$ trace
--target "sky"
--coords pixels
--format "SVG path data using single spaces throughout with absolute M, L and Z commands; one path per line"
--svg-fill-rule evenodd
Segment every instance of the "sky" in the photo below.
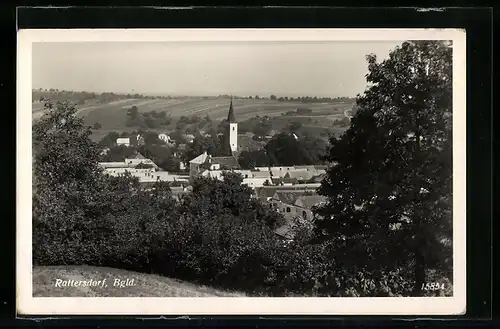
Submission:
M 391 50 L 403 41 L 347 41 L 328 42 L 158 42 L 154 43 L 128 42 L 80 42 L 34 43 L 32 55 L 32 87 L 83 91 L 172 95 L 208 96 L 226 94 L 241 96 L 257 95 L 337 97 L 353 97 L 365 90 L 367 67 L 365 56 L 370 53 L 376 54 L 379 60 L 386 58 Z

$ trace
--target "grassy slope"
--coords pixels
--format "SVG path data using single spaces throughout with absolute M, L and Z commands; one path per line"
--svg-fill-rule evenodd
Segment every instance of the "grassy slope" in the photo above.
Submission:
M 33 282 L 33 296 L 36 297 L 244 297 L 244 293 L 237 293 L 227 292 L 208 287 L 159 276 L 103 267 L 75 266 L 51 266 L 47 267 L 34 267 L 32 276 Z M 101 280 L 106 279 L 107 287 L 55 287 L 56 279 L 66 280 L 70 279 L 77 280 Z M 113 287 L 114 278 L 122 280 L 134 279 L 135 286 L 122 288 L 118 287 Z

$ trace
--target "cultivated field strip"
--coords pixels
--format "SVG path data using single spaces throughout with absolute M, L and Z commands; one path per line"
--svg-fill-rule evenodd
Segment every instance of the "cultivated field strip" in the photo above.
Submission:
M 198 98 L 145 99 L 130 98 L 103 104 L 99 104 L 95 102 L 88 102 L 78 108 L 78 115 L 84 117 L 86 124 L 92 125 L 98 121 L 104 130 L 118 130 L 126 128 L 127 112 L 132 106 L 137 106 L 139 112 L 148 112 L 153 111 L 160 112 L 164 111 L 174 118 L 193 115 L 202 116 L 209 115 L 212 120 L 219 121 L 227 116 L 229 104 L 229 99 L 217 98 Z M 333 103 L 305 103 L 294 101 L 282 101 L 263 99 L 234 99 L 233 104 L 238 122 L 257 116 L 262 116 L 278 117 L 289 111 L 295 111 L 299 108 L 312 109 L 311 115 L 287 116 L 283 118 L 290 119 L 295 118 L 302 122 L 304 117 L 316 120 L 324 118 L 328 121 L 342 118 L 343 110 L 351 108 L 352 104 L 343 102 Z M 43 102 L 33 102 L 33 118 L 43 115 Z

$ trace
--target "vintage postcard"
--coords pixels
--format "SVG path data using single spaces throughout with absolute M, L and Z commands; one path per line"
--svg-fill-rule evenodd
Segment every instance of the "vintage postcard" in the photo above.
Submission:
M 97 314 L 194 315 L 200 314 L 327 315 L 457 315 L 466 311 L 466 195 L 465 176 L 466 126 L 465 31 L 453 29 L 281 29 L 41 30 L 18 31 L 17 187 L 17 306 L 19 315 Z

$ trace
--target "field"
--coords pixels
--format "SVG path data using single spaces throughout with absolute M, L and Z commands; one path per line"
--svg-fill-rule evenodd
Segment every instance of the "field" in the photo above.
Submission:
M 208 287 L 156 275 L 140 273 L 105 267 L 73 266 L 44 266 L 40 267 L 34 267 L 32 276 L 33 284 L 33 296 L 36 297 L 244 297 L 244 294 L 223 291 Z M 56 279 L 67 280 L 84 281 L 92 279 L 97 281 L 106 279 L 107 287 L 55 287 Z M 123 280 L 134 279 L 134 286 L 124 287 L 114 287 L 113 283 L 115 279 Z
M 93 139 L 99 139 L 110 131 L 130 131 L 135 129 L 125 125 L 127 118 L 126 111 L 133 106 L 137 106 L 139 112 L 148 112 L 154 110 L 158 112 L 164 111 L 174 119 L 172 125 L 163 129 L 167 131 L 172 130 L 179 117 L 193 115 L 202 116 L 209 115 L 212 120 L 219 121 L 227 116 L 229 105 L 229 99 L 210 97 L 189 97 L 191 98 L 153 99 L 126 99 L 99 105 L 96 101 L 88 102 L 79 106 L 78 114 L 84 118 L 86 124 L 92 125 L 98 122 L 102 125 L 101 129 L 93 134 Z M 236 119 L 240 122 L 256 116 L 268 116 L 288 122 L 292 119 L 302 121 L 305 129 L 316 130 L 332 126 L 334 120 L 343 118 L 345 110 L 352 108 L 352 103 L 348 103 L 339 101 L 335 103 L 306 103 L 294 101 L 287 101 L 247 99 L 234 99 L 233 103 Z M 296 108 L 307 108 L 313 110 L 308 116 L 282 116 L 285 112 L 298 110 Z M 33 119 L 38 119 L 43 112 L 43 105 L 36 101 L 33 105 Z

